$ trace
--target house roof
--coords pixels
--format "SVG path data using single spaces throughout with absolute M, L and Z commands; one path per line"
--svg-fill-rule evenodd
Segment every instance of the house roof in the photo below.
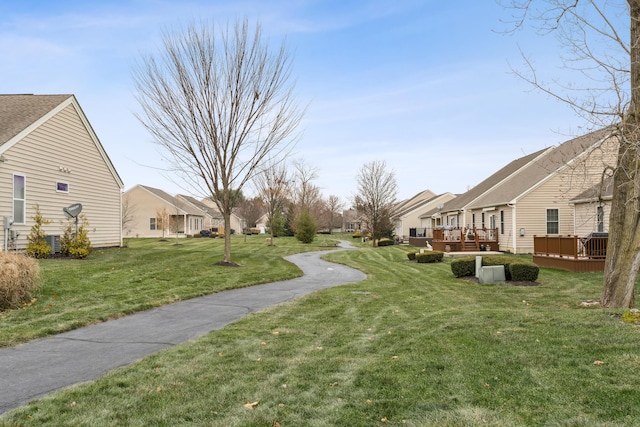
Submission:
M 417 209 L 421 209 L 446 195 L 454 196 L 450 193 L 441 193 L 443 194 L 435 195 L 427 199 L 422 200 L 416 203 L 409 205 L 404 209 L 395 213 L 394 218 L 400 218 L 416 210 Z
M 611 200 L 613 196 L 613 185 L 614 181 L 613 176 L 607 176 L 599 183 L 579 194 L 571 200 L 571 203 L 577 204 L 578 203 L 587 203 L 600 200 Z
M 124 186 L 123 182 L 105 150 L 73 94 L 46 95 L 20 94 L 0 94 L 0 154 L 9 149 L 31 131 L 39 126 L 62 109 L 72 103 L 95 145 L 120 188 Z
M 222 214 L 216 209 L 213 209 L 209 206 L 191 196 L 180 194 L 176 196 L 185 200 L 200 210 L 204 213 L 214 218 L 222 218 Z
M 594 147 L 611 135 L 612 130 L 607 127 L 567 141 L 558 146 L 548 150 L 516 171 L 509 180 L 503 181 L 494 186 L 487 192 L 469 204 L 467 208 L 479 208 L 497 205 L 502 205 L 515 202 L 520 197 L 528 192 L 537 185 L 550 177 L 579 157 L 587 153 Z
M 453 199 L 445 203 L 442 209 L 434 209 L 422 215 L 424 217 L 432 215 L 439 212 L 444 213 L 461 210 L 481 196 L 528 164 L 542 154 L 551 148 L 546 148 L 514 160 L 481 182 L 466 192 L 459 195 Z
M 191 203 L 186 204 L 182 202 L 175 197 L 171 195 L 160 189 L 138 184 L 138 187 L 142 188 L 168 204 L 172 205 L 176 210 L 184 213 L 190 215 L 202 216 L 203 212 L 198 209 L 190 204 Z
M 416 206 L 421 203 L 436 196 L 431 190 L 426 189 L 410 198 L 399 202 L 394 206 L 394 210 L 398 213 L 394 216 L 402 216 L 398 212 L 406 212 L 412 210 Z
M 67 99 L 73 96 L 68 94 L 64 95 L 12 95 L 0 94 L 0 146 L 6 143 L 44 116 Z

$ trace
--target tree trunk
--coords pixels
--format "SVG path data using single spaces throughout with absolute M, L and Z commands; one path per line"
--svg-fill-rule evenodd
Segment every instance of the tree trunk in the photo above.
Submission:
M 224 222 L 224 263 L 231 263 L 231 229 L 230 225 L 231 221 L 230 218 L 231 214 L 225 211 L 223 214 Z
M 601 306 L 611 308 L 633 308 L 635 282 L 640 266 L 640 208 L 638 194 L 640 180 L 638 174 L 638 169 L 640 160 L 638 123 L 640 122 L 640 47 L 638 43 L 640 39 L 640 0 L 629 0 L 630 18 L 630 67 L 631 98 L 629 108 L 625 113 L 622 125 L 622 132 L 618 157 L 618 163 L 614 176 L 614 187 L 609 229 L 609 238 L 604 276 L 604 287 L 601 298 Z

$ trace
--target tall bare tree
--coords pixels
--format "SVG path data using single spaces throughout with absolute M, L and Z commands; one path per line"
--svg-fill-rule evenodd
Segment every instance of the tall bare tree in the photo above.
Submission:
M 334 195 L 330 195 L 324 202 L 322 219 L 321 224 L 322 226 L 326 226 L 331 234 L 334 228 L 338 225 L 342 225 L 341 212 L 344 207 L 343 203 L 338 196 Z
M 260 24 L 251 31 L 246 18 L 218 31 L 211 23 L 191 24 L 183 31 L 165 32 L 163 36 L 163 50 L 156 55 L 143 55 L 133 72 L 138 101 L 142 109 L 139 119 L 170 158 L 173 173 L 186 184 L 211 198 L 216 204 L 224 219 L 225 246 L 223 264 L 231 264 L 230 218 L 237 201 L 234 196 L 257 172 L 266 157 L 277 157 L 286 154 L 296 139 L 295 131 L 304 112 L 293 99 L 294 84 L 291 78 L 292 59 L 284 43 L 274 52 L 263 39 Z
M 270 246 L 273 245 L 273 240 L 275 236 L 275 229 L 277 218 L 282 218 L 285 208 L 285 204 L 290 195 L 290 180 L 286 166 L 283 162 L 272 162 L 264 167 L 259 175 L 254 178 L 254 184 L 266 215 L 267 219 L 267 225 L 271 237 Z
M 357 184 L 357 193 L 354 198 L 354 204 L 358 213 L 363 219 L 365 231 L 370 232 L 373 238 L 373 244 L 376 245 L 377 240 L 384 235 L 391 223 L 390 218 L 393 213 L 393 205 L 395 204 L 398 190 L 394 172 L 386 170 L 386 162 L 382 161 L 373 161 L 363 165 L 359 171 L 356 178 Z
M 545 34 L 553 33 L 558 36 L 565 53 L 564 63 L 574 72 L 590 78 L 590 84 L 577 87 L 573 81 L 553 86 L 540 79 L 530 61 L 526 60 L 529 73 L 518 73 L 540 90 L 566 103 L 580 115 L 597 125 L 611 125 L 612 135 L 619 140 L 618 162 L 614 172 L 613 198 L 610 218 L 608 246 L 601 303 L 603 307 L 620 308 L 632 307 L 634 303 L 635 282 L 640 268 L 640 52 L 640 0 L 634 0 L 508 0 L 508 6 L 516 11 L 513 22 L 516 28 L 523 26 L 527 20 L 532 20 L 537 28 Z
M 236 213 L 242 217 L 245 222 L 248 228 L 255 227 L 257 223 L 263 215 L 264 213 L 261 200 L 258 196 L 253 198 L 248 198 L 239 203 Z

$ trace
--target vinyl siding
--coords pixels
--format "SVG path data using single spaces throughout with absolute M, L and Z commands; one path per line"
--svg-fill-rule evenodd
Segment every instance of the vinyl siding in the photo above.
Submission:
M 580 203 L 575 205 L 575 225 L 574 234 L 583 237 L 587 236 L 589 233 L 598 231 L 597 222 L 597 208 L 598 204 L 595 201 L 591 203 Z M 609 228 L 609 217 L 611 210 L 611 201 L 602 204 L 604 215 L 604 232 L 608 232 Z
M 0 216 L 12 216 L 12 178 L 14 173 L 26 176 L 26 224 L 13 226 L 20 234 L 16 247 L 21 250 L 25 247 L 37 204 L 44 217 L 52 221 L 43 227 L 47 234 L 62 234 L 68 221 L 61 209 L 75 203 L 81 203 L 83 207 L 82 214 L 86 216 L 89 223 L 89 237 L 94 247 L 121 246 L 121 189 L 118 181 L 107 165 L 102 155 L 80 117 L 73 102 L 26 136 L 5 152 L 6 163 L 0 164 L 0 189 L 3 194 L 0 200 Z M 69 186 L 69 193 L 56 192 L 56 181 L 66 182 Z

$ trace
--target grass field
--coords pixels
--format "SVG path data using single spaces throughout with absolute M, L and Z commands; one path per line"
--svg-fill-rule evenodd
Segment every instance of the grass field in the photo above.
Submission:
M 640 426 L 640 329 L 620 321 L 621 312 L 579 306 L 582 301 L 599 298 L 602 274 L 541 269 L 538 286 L 482 285 L 453 278 L 448 261 L 438 264 L 418 264 L 407 261 L 407 247 L 394 246 L 333 253 L 326 258 L 359 268 L 368 274 L 368 280 L 326 290 L 252 315 L 194 341 L 167 350 L 111 373 L 96 381 L 68 388 L 0 417 L 0 425 L 155 426 L 370 426 L 382 425 L 439 426 Z M 40 336 L 42 328 L 61 329 L 125 314 L 142 308 L 244 284 L 268 281 L 299 274 L 278 257 L 296 251 L 326 249 L 327 237 L 312 247 L 299 245 L 292 239 L 278 239 L 275 249 L 266 247 L 264 240 L 236 238 L 233 255 L 242 268 L 214 267 L 209 239 L 184 241 L 181 247 L 155 241 L 132 241 L 128 249 L 100 252 L 86 261 L 48 260 L 42 264 L 46 285 L 33 306 L 3 314 L 0 322 L 4 345 L 22 341 L 22 336 Z M 102 313 L 88 321 L 93 310 Z M 57 313 L 47 323 L 49 310 Z M 114 293 L 113 302 L 102 302 Z M 115 281 L 124 283 L 112 291 Z M 21 326 L 21 316 L 29 320 Z

